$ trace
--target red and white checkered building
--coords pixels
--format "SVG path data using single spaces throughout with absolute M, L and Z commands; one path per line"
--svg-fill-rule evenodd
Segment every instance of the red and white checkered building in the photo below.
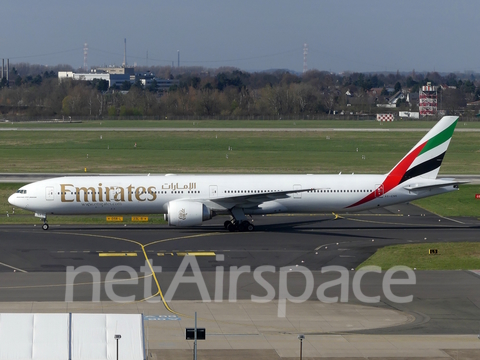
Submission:
M 437 113 L 437 88 L 431 85 L 431 83 L 427 83 L 427 86 L 423 86 L 419 91 L 419 112 L 421 117 L 436 115 Z

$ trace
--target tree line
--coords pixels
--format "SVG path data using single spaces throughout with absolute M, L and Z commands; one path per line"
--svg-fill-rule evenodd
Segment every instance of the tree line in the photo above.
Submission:
M 437 86 L 444 85 L 439 90 L 439 108 L 455 113 L 466 109 L 466 104 L 480 99 L 480 80 L 473 75 L 460 74 L 418 73 L 351 73 L 336 74 L 323 71 L 312 70 L 300 75 L 283 70 L 251 73 L 232 68 L 209 69 L 193 67 L 176 68 L 164 67 L 136 68 L 137 72 L 152 71 L 158 78 L 177 79 L 178 83 L 165 92 L 158 92 L 154 86 L 142 87 L 140 82 L 109 89 L 106 80 L 87 81 L 58 80 L 57 73 L 61 70 L 71 71 L 71 67 L 64 65 L 46 69 L 40 65 L 16 64 L 11 68 L 9 84 L 3 78 L 0 83 L 0 110 L 3 115 L 37 117 L 86 116 L 104 118 L 135 116 L 170 117 L 194 116 L 205 117 L 251 117 L 266 116 L 277 118 L 284 116 L 319 116 L 336 112 L 344 112 L 360 114 L 372 114 L 383 111 L 375 105 L 386 102 L 393 93 L 403 90 L 407 92 L 418 93 L 419 88 L 429 82 Z M 400 101 L 400 109 L 418 111 L 418 105 Z

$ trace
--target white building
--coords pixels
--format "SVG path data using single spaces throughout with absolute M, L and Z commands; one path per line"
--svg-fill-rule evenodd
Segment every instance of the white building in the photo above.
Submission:
M 82 81 L 105 80 L 109 82 L 109 87 L 115 86 L 119 87 L 126 81 L 130 82 L 132 85 L 135 81 L 135 75 L 128 73 L 121 73 L 115 72 L 111 73 L 103 71 L 104 69 L 99 70 L 101 71 L 93 70 L 89 73 L 77 73 L 69 71 L 58 71 L 58 79 L 61 81 L 65 79 L 70 79 Z M 115 67 L 111 69 L 116 69 Z
M 0 313 L 0 360 L 24 359 L 29 360 L 47 359 L 51 360 L 86 359 L 110 360 L 117 358 L 124 359 L 141 360 L 145 359 L 145 338 L 142 314 L 117 314 L 41 313 Z M 117 357 L 117 349 L 122 350 Z M 115 335 L 122 336 L 117 340 Z
M 157 90 L 163 91 L 167 91 L 171 86 L 180 84 L 178 80 L 163 79 L 155 78 L 152 73 L 142 74 L 135 74 L 133 68 L 127 67 L 107 67 L 105 68 L 97 68 L 88 73 L 77 73 L 69 71 L 58 71 L 58 79 L 61 81 L 65 79 L 70 79 L 82 81 L 104 80 L 108 81 L 109 87 L 116 86 L 120 88 L 126 81 L 134 84 L 138 79 L 144 87 L 149 86 L 155 79 Z

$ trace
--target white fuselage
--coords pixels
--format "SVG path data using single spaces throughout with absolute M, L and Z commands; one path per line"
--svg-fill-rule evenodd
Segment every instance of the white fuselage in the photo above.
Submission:
M 182 175 L 148 176 L 86 176 L 54 178 L 33 183 L 22 187 L 23 191 L 13 194 L 9 199 L 10 204 L 44 215 L 113 214 L 164 214 L 168 212 L 168 204 L 173 201 L 198 201 L 217 213 L 227 213 L 237 203 L 231 199 L 258 194 L 278 193 L 284 191 L 300 190 L 281 197 L 259 203 L 241 205 L 245 215 L 279 213 L 336 212 L 368 209 L 381 207 L 456 190 L 455 186 L 445 186 L 415 191 L 404 189 L 410 185 L 432 184 L 435 180 L 418 177 L 407 181 L 384 193 L 381 186 L 387 175 L 351 175 Z M 369 200 L 359 205 L 352 206 L 368 196 Z

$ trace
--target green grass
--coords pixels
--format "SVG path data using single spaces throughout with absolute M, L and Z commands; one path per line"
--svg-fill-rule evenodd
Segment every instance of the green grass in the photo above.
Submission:
M 475 199 L 475 194 L 480 194 L 480 185 L 461 185 L 459 191 L 452 192 L 445 194 L 431 197 L 414 201 L 412 203 L 434 213 L 448 217 L 475 217 L 480 218 L 480 200 Z
M 0 128 L 49 128 L 53 127 L 60 128 L 108 128 L 112 127 L 127 128 L 218 128 L 240 128 L 244 129 L 255 128 L 379 128 L 383 129 L 410 128 L 418 128 L 429 129 L 435 124 L 434 120 L 427 121 L 423 120 L 402 120 L 391 122 L 378 122 L 375 120 L 88 120 L 75 123 L 58 123 L 34 121 L 28 122 L 0 123 Z M 460 122 L 459 127 L 466 128 L 480 128 L 480 121 L 476 122 Z
M 101 132 L 27 132 L 0 132 L 0 151 L 1 155 L 0 173 L 29 172 L 64 172 L 81 173 L 86 167 L 88 172 L 95 173 L 337 173 L 386 173 L 421 139 L 422 133 L 398 132 L 393 133 L 343 132 L 210 132 Z M 463 132 L 455 134 L 441 169 L 441 173 L 458 174 L 480 174 L 480 133 Z
M 392 133 L 344 132 L 206 132 L 101 132 L 96 132 L 0 132 L 0 173 L 47 172 L 70 173 L 83 173 L 85 168 L 90 173 L 323 173 L 387 173 L 417 142 L 423 133 L 397 132 Z M 472 132 L 455 133 L 441 169 L 441 174 L 480 174 L 480 133 Z M 474 193 L 480 193 L 479 186 L 461 186 L 461 191 L 421 200 L 414 203 L 431 211 L 446 216 L 470 216 L 479 217 L 480 200 L 474 200 Z M 12 210 L 5 200 L 20 186 L 3 183 L 0 187 L 0 215 Z M 17 210 L 16 215 L 8 219 L 9 223 L 39 223 L 30 213 Z M 58 223 L 84 223 L 86 217 L 58 217 Z M 88 218 L 90 222 L 104 223 L 105 219 L 101 216 Z M 363 125 L 369 121 L 360 121 Z M 420 124 L 413 122 L 404 122 L 411 124 Z
M 359 269 L 365 266 L 374 265 L 379 266 L 385 270 L 397 265 L 403 265 L 420 270 L 467 270 L 480 269 L 480 243 L 462 242 L 457 242 L 453 243 L 436 243 L 414 244 L 389 246 L 380 249 L 372 256 L 356 268 Z M 429 254 L 429 249 L 437 249 L 439 254 Z

